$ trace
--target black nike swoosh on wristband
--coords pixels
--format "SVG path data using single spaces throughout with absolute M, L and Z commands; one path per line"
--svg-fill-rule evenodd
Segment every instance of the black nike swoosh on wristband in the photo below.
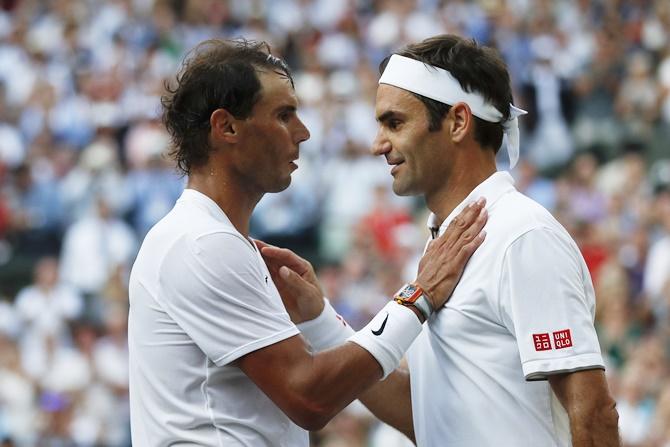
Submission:
M 378 336 L 382 334 L 385 328 L 389 316 L 388 312 L 387 314 L 379 329 L 375 331 L 375 330 L 370 331 L 376 336 Z

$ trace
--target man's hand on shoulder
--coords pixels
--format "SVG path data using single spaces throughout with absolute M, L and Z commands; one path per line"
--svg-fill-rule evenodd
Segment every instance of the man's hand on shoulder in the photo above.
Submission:
M 291 319 L 295 324 L 314 319 L 320 315 L 324 306 L 324 295 L 313 268 L 309 262 L 288 249 L 276 247 L 265 243 L 259 240 L 254 240 L 264 259 Z

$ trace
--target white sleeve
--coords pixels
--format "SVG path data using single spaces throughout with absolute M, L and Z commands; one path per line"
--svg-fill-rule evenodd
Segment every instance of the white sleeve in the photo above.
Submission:
M 576 244 L 567 236 L 548 228 L 537 228 L 528 232 L 513 242 L 506 252 L 503 262 L 500 287 L 501 313 L 505 326 L 515 335 L 525 380 L 543 380 L 552 374 L 604 367 L 599 345 L 593 322 L 595 313 L 595 295 L 588 271 Z
M 204 235 L 197 238 L 183 237 L 171 248 L 160 267 L 159 278 L 160 289 L 159 298 L 167 313 L 207 356 L 218 366 L 225 365 L 246 354 L 298 334 L 299 330 L 291 321 L 271 280 L 266 274 L 261 260 L 249 243 L 232 233 L 217 232 Z

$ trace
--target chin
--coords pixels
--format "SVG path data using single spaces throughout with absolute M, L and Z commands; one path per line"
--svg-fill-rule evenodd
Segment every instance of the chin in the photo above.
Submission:
M 410 188 L 407 187 L 407 185 L 398 184 L 397 182 L 393 182 L 392 188 L 394 193 L 398 196 L 409 196 L 414 195 Z
M 275 193 L 283 191 L 289 187 L 291 183 L 291 177 L 289 176 L 285 179 L 283 179 L 268 188 L 267 192 L 271 193 Z

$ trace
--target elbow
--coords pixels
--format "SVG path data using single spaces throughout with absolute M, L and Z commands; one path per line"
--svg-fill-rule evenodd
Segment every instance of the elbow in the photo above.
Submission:
M 618 425 L 619 415 L 616 406 L 616 402 L 610 397 L 587 411 L 577 411 L 570 414 L 571 424 L 579 431 L 587 432 L 591 433 L 595 431 L 600 431 L 611 434 L 618 433 Z
M 610 397 L 598 406 L 595 412 L 595 417 L 591 418 L 593 423 L 611 429 L 618 429 L 618 424 L 619 416 L 618 411 L 616 407 L 616 402 Z
M 288 405 L 282 409 L 295 424 L 308 431 L 316 431 L 320 430 L 334 417 L 338 410 L 335 406 L 333 399 L 328 399 L 328 393 L 318 389 L 309 382 L 303 381 L 289 381 L 291 391 L 289 394 Z
M 602 415 L 602 420 L 603 424 L 611 429 L 618 430 L 619 416 L 618 411 L 616 407 L 616 402 L 611 398 L 607 405 L 606 405 L 601 409 Z
M 310 402 L 302 402 L 289 416 L 293 421 L 297 425 L 306 430 L 311 431 L 317 431 L 323 429 L 332 418 L 334 416 L 334 412 Z

